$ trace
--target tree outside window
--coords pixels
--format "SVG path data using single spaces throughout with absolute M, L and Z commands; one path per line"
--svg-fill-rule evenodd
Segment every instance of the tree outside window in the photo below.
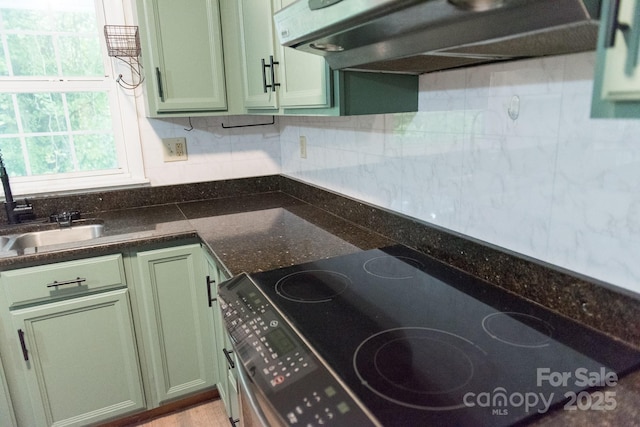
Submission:
M 0 121 L 0 146 L 9 174 L 16 177 L 112 170 L 120 168 L 110 105 L 110 92 L 105 82 L 105 72 L 94 0 L 0 0 Z

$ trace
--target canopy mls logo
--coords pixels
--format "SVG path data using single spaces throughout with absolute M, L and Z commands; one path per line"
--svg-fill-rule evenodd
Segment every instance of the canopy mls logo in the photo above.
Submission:
M 554 401 L 560 401 L 554 392 L 547 393 L 531 391 L 523 392 L 509 392 L 503 387 L 497 387 L 492 391 L 478 393 L 470 392 L 466 393 L 463 398 L 464 405 L 468 407 L 479 407 L 491 409 L 492 415 L 503 416 L 509 414 L 509 409 L 516 408 L 523 408 L 526 413 L 536 412 L 540 414 L 546 413 Z M 556 388 L 568 388 L 615 387 L 619 381 L 616 374 L 603 367 L 598 371 L 590 371 L 586 368 L 578 368 L 574 371 L 552 371 L 548 368 L 538 368 L 536 374 L 536 387 L 550 386 Z M 579 410 L 596 410 L 601 411 L 612 410 L 616 408 L 615 392 L 610 390 L 588 391 L 568 391 L 563 394 L 564 399 L 568 399 L 564 405 L 564 410 L 574 411 Z
M 519 408 L 524 407 L 524 412 L 529 413 L 535 411 L 542 414 L 547 412 L 554 398 L 554 393 L 550 393 L 547 397 L 544 393 L 530 392 L 521 393 L 519 392 L 513 392 L 509 394 L 505 388 L 501 387 L 496 387 L 493 391 L 477 393 L 469 392 L 464 395 L 463 400 L 464 405 L 468 407 L 476 407 L 491 408 L 492 415 L 509 415 L 509 408 Z

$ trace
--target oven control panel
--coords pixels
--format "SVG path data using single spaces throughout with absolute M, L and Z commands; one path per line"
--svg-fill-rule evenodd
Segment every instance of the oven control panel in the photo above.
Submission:
M 232 339 L 236 353 L 248 376 L 284 422 L 293 426 L 352 425 L 374 425 L 347 392 L 331 374 L 247 275 L 243 274 L 219 285 L 219 300 L 226 329 Z
M 242 360 L 250 360 L 251 364 L 250 373 L 254 376 L 259 374 L 272 389 L 282 388 L 302 378 L 317 367 L 316 363 L 302 344 L 290 331 L 286 324 L 264 299 L 260 298 L 257 290 L 251 290 L 246 293 L 242 292 L 236 293 L 238 299 L 232 300 L 222 300 L 221 306 L 227 329 L 230 334 Z

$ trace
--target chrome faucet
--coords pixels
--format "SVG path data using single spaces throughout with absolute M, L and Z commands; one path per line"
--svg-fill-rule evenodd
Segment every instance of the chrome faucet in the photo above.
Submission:
M 14 200 L 11 189 L 7 172 L 2 158 L 2 154 L 0 152 L 0 179 L 1 179 L 5 197 L 5 208 L 8 224 L 17 224 L 26 219 L 34 219 L 35 217 L 33 210 L 33 206 L 25 199 L 23 204 L 19 204 Z

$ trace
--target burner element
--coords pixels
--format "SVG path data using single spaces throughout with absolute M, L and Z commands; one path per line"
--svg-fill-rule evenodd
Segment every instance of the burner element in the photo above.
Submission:
M 306 271 L 295 272 L 283 277 L 276 283 L 275 288 L 277 294 L 288 300 L 305 303 L 316 303 L 329 302 L 336 296 L 344 292 L 349 286 L 351 282 L 349 278 L 345 275 L 340 273 L 326 270 L 304 270 Z
M 448 332 L 429 328 L 409 327 L 385 330 L 369 337 L 359 345 L 353 357 L 354 368 L 362 384 L 378 395 L 397 404 L 416 409 L 438 411 L 464 408 L 463 396 L 467 391 L 478 389 L 487 373 L 486 353 L 471 342 L 459 336 Z
M 500 312 L 487 315 L 482 322 L 483 328 L 488 335 L 497 340 L 507 344 L 519 347 L 532 348 L 536 348 L 548 346 L 553 333 L 553 327 L 546 322 L 534 316 L 522 313 L 514 312 Z
M 425 267 L 421 262 L 412 258 L 397 256 L 383 256 L 370 259 L 364 263 L 363 267 L 366 272 L 377 277 L 388 279 L 410 279 L 416 277 L 416 269 L 421 269 Z

